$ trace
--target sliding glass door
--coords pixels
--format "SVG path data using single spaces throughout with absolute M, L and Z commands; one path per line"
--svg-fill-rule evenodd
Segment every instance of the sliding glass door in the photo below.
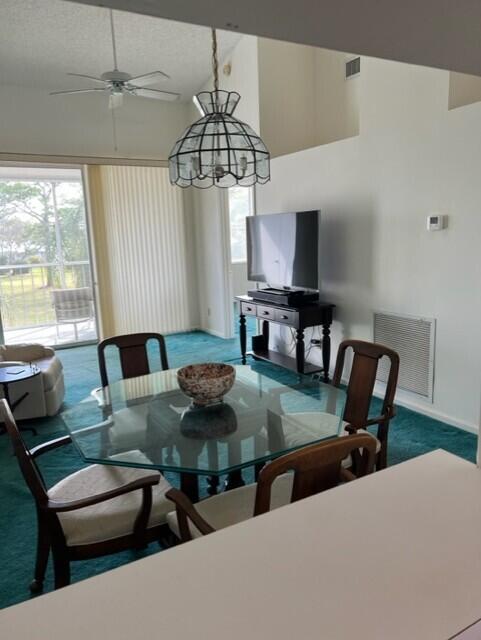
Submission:
M 64 345 L 95 340 L 97 336 L 88 236 L 81 169 L 72 168 L 17 167 L 0 167 L 0 291 L 1 341 L 6 343 L 39 342 L 45 345 Z

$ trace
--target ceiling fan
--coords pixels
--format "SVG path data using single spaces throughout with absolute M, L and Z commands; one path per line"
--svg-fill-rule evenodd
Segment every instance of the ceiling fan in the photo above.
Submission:
M 168 101 L 176 100 L 180 95 L 179 93 L 150 88 L 146 86 L 157 82 L 161 80 L 169 79 L 168 75 L 161 71 L 156 71 L 132 77 L 131 75 L 118 69 L 117 58 L 113 11 L 110 9 L 110 18 L 113 54 L 114 70 L 102 73 L 100 77 L 76 73 L 69 73 L 66 75 L 88 79 L 104 86 L 98 87 L 85 88 L 50 92 L 50 95 L 56 95 L 86 93 L 95 93 L 104 92 L 108 94 L 109 98 L 109 108 L 114 109 L 123 105 L 123 98 L 125 94 Z

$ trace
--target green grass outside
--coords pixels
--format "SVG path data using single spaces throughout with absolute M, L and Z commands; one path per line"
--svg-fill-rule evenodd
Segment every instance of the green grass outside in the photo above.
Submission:
M 54 267 L 33 267 L 26 273 L 17 273 L 13 275 L 0 271 L 0 308 L 3 326 L 5 330 L 16 328 L 42 325 L 55 324 L 55 313 L 52 302 L 52 289 L 61 288 L 58 269 Z M 71 288 L 90 285 L 88 274 L 88 265 L 65 267 L 65 288 Z M 53 282 L 49 286 L 48 279 L 48 270 L 53 271 L 52 276 Z

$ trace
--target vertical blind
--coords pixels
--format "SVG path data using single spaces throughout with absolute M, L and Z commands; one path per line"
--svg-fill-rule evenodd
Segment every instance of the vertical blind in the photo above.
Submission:
M 101 308 L 103 336 L 141 331 L 173 332 L 192 329 L 189 308 L 189 252 L 186 245 L 186 231 L 182 193 L 170 185 L 167 169 L 158 167 L 102 166 L 89 168 L 89 184 L 95 252 L 97 257 L 98 293 Z

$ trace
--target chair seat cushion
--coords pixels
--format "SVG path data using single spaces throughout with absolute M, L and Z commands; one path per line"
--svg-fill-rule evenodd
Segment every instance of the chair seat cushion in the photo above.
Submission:
M 381 448 L 381 442 L 377 439 L 375 435 L 364 429 L 359 429 L 355 432 L 358 434 L 367 435 L 374 439 L 376 442 L 376 453 L 380 453 L 379 452 Z M 345 431 L 341 434 L 342 437 L 351 435 L 346 431 Z
M 216 530 L 225 528 L 253 517 L 257 484 L 253 483 L 242 487 L 224 492 L 196 503 L 195 507 L 198 513 Z M 273 483 L 271 495 L 271 510 L 290 503 L 293 483 L 293 474 L 289 473 L 279 476 Z M 167 515 L 167 523 L 174 534 L 180 539 L 176 510 Z M 189 523 L 193 539 L 202 535 L 193 524 Z
M 302 413 L 288 414 L 281 416 L 283 433 L 287 446 L 303 445 L 309 437 L 322 437 L 322 432 L 325 432 L 326 436 L 332 435 L 336 428 L 339 421 L 338 417 L 326 413 L 312 412 L 306 412 Z M 359 429 L 356 433 L 370 436 L 376 440 L 376 454 L 380 451 L 381 445 L 380 441 L 371 433 L 364 429 Z M 345 430 L 349 423 L 342 420 L 342 429 L 338 435 L 341 437 L 351 435 Z
M 97 504 L 69 512 L 58 514 L 68 546 L 91 544 L 124 536 L 133 533 L 135 521 L 142 503 L 142 490 L 137 490 Z M 49 498 L 54 501 L 63 502 L 89 497 L 121 486 L 143 477 L 152 475 L 153 471 L 144 469 L 103 465 L 91 465 L 63 479 L 48 491 Z M 152 508 L 148 525 L 149 528 L 165 523 L 167 513 L 172 510 L 172 503 L 164 497 L 171 486 L 159 472 L 160 483 L 152 487 Z

